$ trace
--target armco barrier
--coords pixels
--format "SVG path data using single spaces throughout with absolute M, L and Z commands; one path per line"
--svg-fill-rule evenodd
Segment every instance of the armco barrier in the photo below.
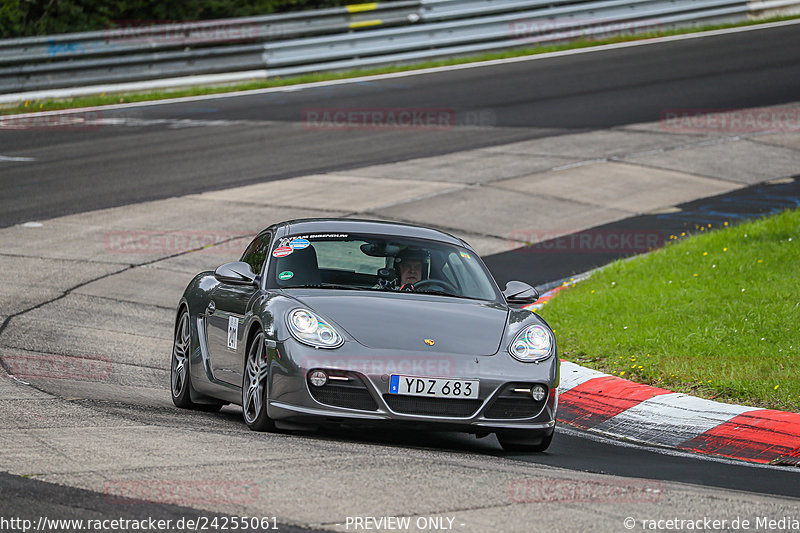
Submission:
M 344 32 L 354 28 L 381 25 L 404 24 L 418 20 L 419 0 L 366 4 L 302 12 L 218 20 L 179 22 L 164 24 L 123 25 L 97 31 L 14 39 L 0 40 L 0 66 L 23 63 L 28 64 L 41 61 L 76 59 L 101 56 L 117 56 L 132 53 L 150 52 L 218 44 L 232 44 L 246 42 L 261 42 L 305 36 Z
M 722 0 L 598 0 L 576 2 L 572 0 L 416 0 L 359 5 L 280 15 L 142 27 L 0 41 L 0 94 L 84 86 L 88 95 L 92 85 L 130 82 L 238 72 L 236 79 L 291 75 L 318 71 L 360 68 L 381 65 L 579 39 L 593 39 L 668 29 L 674 27 L 745 20 L 750 12 L 800 7 L 800 1 L 773 0 L 761 2 Z
M 621 32 L 652 31 L 678 23 L 721 18 L 744 18 L 747 12 L 747 3 L 724 0 L 678 0 L 666 2 L 662 0 L 613 0 L 517 12 L 500 15 L 389 29 L 378 31 L 276 42 L 264 47 L 264 62 L 268 68 L 282 66 L 313 65 L 312 69 L 325 69 L 327 61 L 353 58 L 353 49 L 358 49 L 358 57 L 365 62 L 373 63 L 366 58 L 421 50 L 420 57 L 441 54 L 450 47 L 458 54 L 466 50 L 483 50 L 517 46 L 530 46 L 537 43 L 607 35 Z

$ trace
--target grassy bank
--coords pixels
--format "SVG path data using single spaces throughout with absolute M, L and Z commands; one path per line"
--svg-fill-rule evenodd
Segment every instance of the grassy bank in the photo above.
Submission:
M 798 209 L 769 217 L 684 238 L 670 239 L 670 244 L 648 255 L 614 263 L 556 297 L 541 312 L 556 330 L 563 358 L 631 380 L 727 402 L 800 412 L 800 213 Z
M 0 115 L 116 104 L 242 91 L 334 80 L 405 71 L 525 56 L 654 38 L 693 33 L 798 19 L 799 16 L 777 17 L 740 23 L 687 28 L 631 35 L 621 35 L 605 39 L 591 40 L 580 40 L 549 46 L 539 46 L 494 52 L 465 57 L 452 58 L 405 65 L 396 65 L 370 69 L 355 70 L 344 72 L 314 73 L 305 75 L 282 78 L 278 77 L 259 81 L 227 85 L 206 86 L 178 89 L 128 93 L 120 93 L 61 99 L 31 100 L 17 104 L 8 104 L 0 105 Z

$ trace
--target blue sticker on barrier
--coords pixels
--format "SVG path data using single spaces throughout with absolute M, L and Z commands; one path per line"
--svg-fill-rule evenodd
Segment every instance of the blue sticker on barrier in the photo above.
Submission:
M 288 245 L 290 247 L 294 250 L 299 250 L 307 248 L 310 244 L 309 240 L 301 238 L 296 238 L 289 242 Z

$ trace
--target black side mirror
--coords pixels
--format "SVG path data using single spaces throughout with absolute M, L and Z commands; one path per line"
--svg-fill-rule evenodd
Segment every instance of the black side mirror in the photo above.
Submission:
M 533 303 L 539 299 L 539 293 L 535 288 L 526 283 L 519 281 L 509 281 L 507 284 L 503 294 L 507 302 L 511 304 L 526 304 Z
M 215 276 L 220 282 L 241 285 L 249 285 L 254 283 L 257 276 L 252 270 L 249 264 L 244 262 L 230 262 L 218 267 L 215 272 Z

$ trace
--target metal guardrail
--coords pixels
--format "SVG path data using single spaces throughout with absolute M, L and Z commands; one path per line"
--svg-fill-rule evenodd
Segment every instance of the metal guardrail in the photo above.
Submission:
M 194 75 L 253 71 L 253 78 L 269 75 L 280 76 L 327 70 L 350 69 L 516 47 L 526 47 L 581 38 L 588 39 L 661 30 L 678 26 L 745 20 L 752 6 L 745 0 L 539 0 L 415 0 L 377 4 L 361 4 L 318 11 L 128 29 L 116 35 L 105 31 L 0 41 L 0 93 L 171 78 Z M 783 0 L 772 0 L 755 4 L 800 4 Z
M 213 45 L 249 42 L 261 42 L 305 36 L 345 32 L 355 28 L 404 24 L 418 20 L 419 0 L 407 0 L 387 3 L 361 4 L 311 11 L 252 17 L 111 28 L 105 30 L 57 35 L 0 40 L 0 65 L 127 54 Z
M 420 15 L 422 20 L 428 22 L 482 16 L 506 12 L 523 11 L 566 3 L 562 1 L 542 0 L 421 0 L 422 5 Z M 591 2 L 571 2 L 572 4 L 589 3 Z
M 747 11 L 747 2 L 724 0 L 606 0 L 585 4 L 572 4 L 494 16 L 391 29 L 367 34 L 350 34 L 271 43 L 263 50 L 266 67 L 311 64 L 316 68 L 324 68 L 326 61 L 351 57 L 356 46 L 361 57 L 480 43 L 491 43 L 489 47 L 528 46 L 545 42 L 600 35 L 645 28 L 655 31 L 680 21 L 740 15 L 743 19 Z M 552 2 L 535 2 L 550 6 Z

